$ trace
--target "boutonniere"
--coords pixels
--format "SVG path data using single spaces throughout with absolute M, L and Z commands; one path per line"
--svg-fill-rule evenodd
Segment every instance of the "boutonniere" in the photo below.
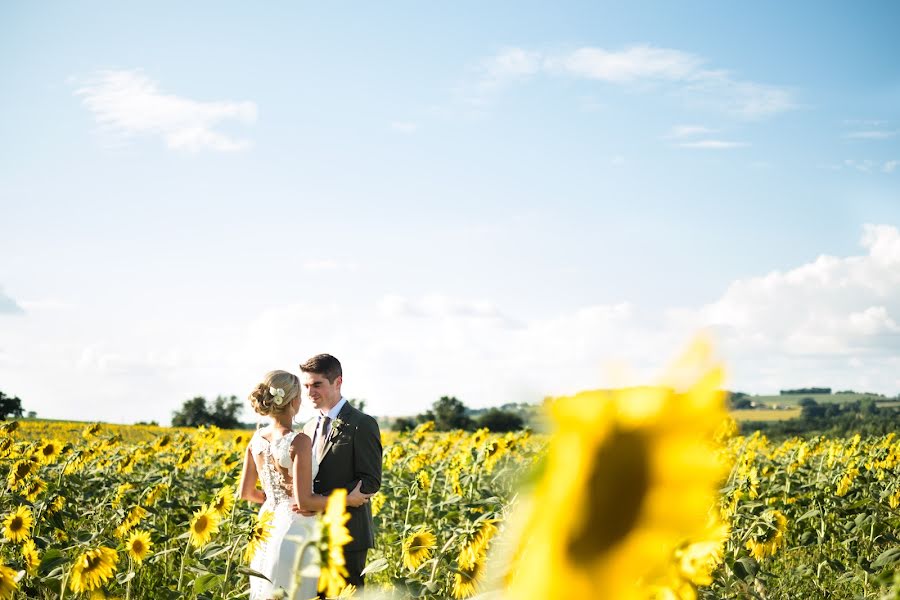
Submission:
M 340 433 L 341 428 L 346 424 L 342 419 L 338 418 L 333 421 L 331 425 L 331 429 L 332 435 L 336 435 Z

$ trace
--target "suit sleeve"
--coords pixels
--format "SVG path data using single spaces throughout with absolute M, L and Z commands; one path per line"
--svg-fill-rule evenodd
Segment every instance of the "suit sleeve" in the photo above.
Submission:
M 361 492 L 366 493 L 374 493 L 380 490 L 382 474 L 382 449 L 380 431 L 375 419 L 366 415 L 360 424 L 354 444 L 354 476 L 362 481 Z

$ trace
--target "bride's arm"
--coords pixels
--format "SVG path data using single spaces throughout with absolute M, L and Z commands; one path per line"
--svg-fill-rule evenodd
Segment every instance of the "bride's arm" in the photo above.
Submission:
M 293 458 L 292 465 L 293 491 L 294 499 L 300 511 L 313 512 L 321 512 L 326 508 L 328 497 L 312 493 L 312 440 L 306 435 L 301 433 L 296 435 L 292 443 Z M 357 507 L 366 503 L 373 494 L 365 494 L 361 492 L 361 482 L 358 482 L 354 488 L 346 496 L 346 506 Z
M 256 487 L 258 476 L 257 467 L 249 445 L 246 450 L 244 464 L 242 470 L 240 481 L 240 498 L 244 500 L 261 504 L 265 502 L 266 498 L 264 493 Z
M 301 511 L 320 512 L 326 508 L 327 498 L 312 493 L 312 450 L 311 439 L 303 433 L 298 433 L 292 442 L 293 457 L 292 466 L 293 494 L 294 500 Z

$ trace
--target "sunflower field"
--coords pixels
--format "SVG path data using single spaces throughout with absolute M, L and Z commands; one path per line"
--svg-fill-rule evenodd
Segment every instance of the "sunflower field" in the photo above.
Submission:
M 900 598 L 900 441 L 895 436 L 791 439 L 775 443 L 758 434 L 740 437 L 724 409 L 720 371 L 702 348 L 691 351 L 659 386 L 583 393 L 547 403 L 549 430 L 543 433 L 435 432 L 430 422 L 404 434 L 384 432 L 384 485 L 371 502 L 377 529 L 376 549 L 368 553 L 367 598 L 658 598 Z M 234 499 L 249 432 L 27 421 L 0 424 L 0 534 L 0 599 L 111 598 L 242 598 L 248 594 L 248 562 L 268 534 L 266 517 L 257 518 L 257 507 Z M 322 518 L 322 570 L 340 571 L 327 542 L 329 527 L 341 527 L 342 508 L 338 505 Z M 350 597 L 356 592 L 329 581 L 328 595 Z

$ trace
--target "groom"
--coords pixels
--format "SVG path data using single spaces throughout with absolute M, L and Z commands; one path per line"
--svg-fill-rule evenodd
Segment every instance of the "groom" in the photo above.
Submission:
M 304 432 L 312 439 L 314 460 L 320 465 L 313 483 L 314 493 L 328 496 L 334 489 L 345 488 L 350 492 L 360 480 L 362 493 L 374 494 L 380 489 L 382 472 L 382 449 L 379 428 L 375 419 L 354 408 L 341 394 L 342 370 L 340 362 L 330 354 L 319 354 L 301 364 L 302 382 L 313 406 L 320 413 L 304 427 Z M 353 540 L 344 547 L 345 562 L 348 573 L 347 582 L 362 589 L 365 581 L 361 573 L 365 566 L 368 549 L 374 547 L 374 527 L 370 504 L 346 508 L 350 516 L 347 527 Z

